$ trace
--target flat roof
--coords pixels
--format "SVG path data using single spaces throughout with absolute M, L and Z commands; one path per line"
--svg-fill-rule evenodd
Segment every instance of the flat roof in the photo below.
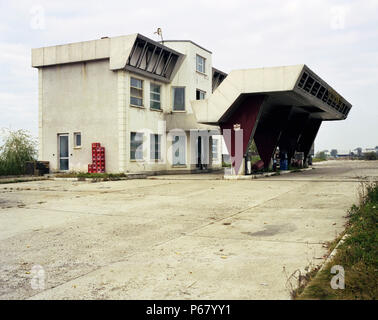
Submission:
M 189 42 L 198 47 L 206 51 L 211 54 L 212 54 L 212 52 L 205 48 L 190 40 L 162 40 L 164 41 L 159 41 L 159 42 L 164 44 L 166 42 Z

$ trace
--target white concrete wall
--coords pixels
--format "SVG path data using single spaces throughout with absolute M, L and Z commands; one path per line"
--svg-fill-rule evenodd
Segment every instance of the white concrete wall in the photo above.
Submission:
M 196 99 L 196 88 L 205 91 L 209 96 L 212 86 L 212 62 L 210 53 L 189 42 L 167 42 L 165 45 L 177 51 L 186 55 L 172 82 L 168 84 L 159 82 L 142 76 L 133 74 L 125 71 L 121 71 L 124 75 L 124 82 L 126 89 L 123 95 L 123 101 L 126 101 L 126 112 L 127 122 L 125 132 L 120 141 L 127 141 L 124 154 L 120 158 L 126 157 L 124 167 L 126 172 L 161 171 L 167 170 L 171 171 L 190 170 L 196 167 L 190 164 L 191 157 L 190 140 L 190 129 L 203 128 L 214 128 L 212 127 L 198 124 L 191 108 L 191 102 Z M 163 134 L 163 131 L 159 127 L 165 120 L 167 131 L 174 129 L 182 129 L 186 131 L 187 138 L 186 153 L 186 166 L 172 166 L 170 159 L 171 157 L 171 141 L 166 141 L 166 152 L 162 152 L 162 162 L 151 162 L 149 153 L 150 141 L 149 142 L 150 133 Z M 136 161 L 130 160 L 130 132 L 142 132 L 145 129 L 144 152 L 144 161 Z M 143 80 L 143 108 L 130 106 L 130 76 L 142 80 Z M 177 112 L 173 111 L 173 107 L 172 86 L 185 86 L 186 110 Z M 161 85 L 161 111 L 150 110 L 150 83 L 156 83 Z M 198 54 L 206 59 L 206 73 L 202 74 L 196 71 L 196 55 Z M 222 162 L 218 162 L 212 167 L 219 167 Z M 221 143 L 218 149 L 221 153 Z
M 39 116 L 40 160 L 50 161 L 52 171 L 58 170 L 58 134 L 69 133 L 70 170 L 79 171 L 87 171 L 87 167 L 91 160 L 91 143 L 100 142 L 106 149 L 106 172 L 113 172 L 177 171 L 195 169 L 195 165 L 191 165 L 190 129 L 210 129 L 215 127 L 198 124 L 190 103 L 196 99 L 196 88 L 205 91 L 208 98 L 211 93 L 212 83 L 212 65 L 211 54 L 190 42 L 172 42 L 165 45 L 186 55 L 172 82 L 168 84 L 122 70 L 110 71 L 109 59 L 94 61 L 71 63 L 40 67 L 39 72 Z M 183 129 L 186 133 L 186 166 L 173 166 L 171 162 L 171 141 L 166 141 L 166 132 L 174 128 Z M 144 161 L 134 161 L 130 159 L 130 132 L 145 132 Z M 143 80 L 143 108 L 130 106 L 130 77 Z M 186 108 L 185 112 L 173 112 L 172 86 L 185 86 Z M 162 134 L 162 162 L 156 162 L 150 159 L 150 134 Z M 161 84 L 161 110 L 157 111 L 150 108 L 150 83 Z M 196 71 L 196 54 L 198 54 L 206 59 L 205 75 Z M 73 147 L 74 132 L 82 132 L 82 148 Z M 212 166 L 219 168 L 221 161 Z M 221 154 L 221 142 L 217 149 Z
M 193 113 L 191 106 L 191 101 L 196 100 L 196 88 L 206 92 L 206 99 L 212 94 L 212 54 L 190 42 L 168 42 L 170 41 L 164 43 L 166 46 L 186 55 L 186 56 L 180 68 L 173 79 L 172 78 L 171 86 L 186 86 L 186 113 Z M 196 71 L 196 55 L 198 54 L 206 59 L 205 66 L 205 75 Z
M 69 133 L 70 170 L 81 171 L 87 171 L 88 165 L 91 161 L 91 143 L 100 142 L 106 149 L 106 170 L 110 172 L 119 172 L 118 143 L 118 124 L 117 73 L 109 70 L 109 59 L 99 61 L 60 65 L 42 68 L 39 74 L 40 78 L 40 95 L 41 119 L 40 142 L 42 146 L 40 154 L 40 160 L 50 161 L 50 166 L 53 171 L 58 169 L 58 141 L 57 134 L 62 133 Z M 75 149 L 73 145 L 73 132 L 81 132 L 82 138 L 82 147 Z
M 191 154 L 190 145 L 190 133 L 188 128 L 193 129 L 199 127 L 191 112 L 186 118 L 184 127 L 180 127 L 180 120 L 176 126 L 172 125 L 173 120 L 166 116 L 172 114 L 172 106 L 171 85 L 153 80 L 139 75 L 134 74 L 120 69 L 118 79 L 119 122 L 119 148 L 120 152 L 119 157 L 120 171 L 127 172 L 161 171 L 168 170 L 172 171 L 189 170 L 194 169 L 196 165 L 190 165 Z M 186 151 L 186 165 L 178 166 L 173 166 L 171 159 L 171 140 L 167 141 L 168 135 L 168 130 L 176 128 L 185 130 L 187 138 Z M 144 157 L 143 161 L 130 160 L 130 136 L 131 132 L 144 132 Z M 130 78 L 132 77 L 143 81 L 143 107 L 130 106 Z M 162 134 L 162 161 L 156 162 L 150 159 L 150 134 Z M 161 111 L 150 109 L 150 84 L 153 83 L 161 85 Z M 179 116 L 186 116 L 181 112 Z M 220 150 L 220 145 L 217 150 Z

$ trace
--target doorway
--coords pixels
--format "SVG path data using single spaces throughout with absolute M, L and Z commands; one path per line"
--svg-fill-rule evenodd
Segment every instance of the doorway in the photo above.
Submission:
M 59 161 L 58 166 L 59 164 L 59 170 L 62 171 L 68 171 L 69 169 L 69 135 L 67 134 L 59 134 L 58 137 L 58 147 Z
M 209 155 L 208 157 L 209 151 L 209 139 L 208 137 L 198 136 L 196 140 L 196 166 L 197 170 L 207 170 L 209 161 Z

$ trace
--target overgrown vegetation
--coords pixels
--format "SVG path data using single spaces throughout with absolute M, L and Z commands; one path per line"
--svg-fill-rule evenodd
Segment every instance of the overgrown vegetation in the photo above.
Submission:
M 320 151 L 319 153 L 318 151 L 312 161 L 315 162 L 319 162 L 326 161 L 327 159 L 326 153 L 324 151 Z
M 378 157 L 376 152 L 367 152 L 369 153 L 364 153 L 363 158 L 365 160 L 378 160 Z
M 56 177 L 61 178 L 92 178 L 96 179 L 113 180 L 119 180 L 119 179 L 127 177 L 128 176 L 124 173 L 112 174 L 114 173 L 96 173 L 76 172 L 68 172 L 70 173 L 65 173 L 57 174 Z
M 25 173 L 25 165 L 27 161 L 32 161 L 36 159 L 37 150 L 36 147 L 36 143 L 33 137 L 27 131 L 23 130 L 19 130 L 13 131 L 9 130 L 5 131 L 3 129 L 3 135 L 4 143 L 0 147 L 0 176 L 9 175 L 20 175 Z
M 226 168 L 230 168 L 231 167 L 231 163 L 227 163 L 223 161 L 222 163 L 222 167 Z
M 368 299 L 374 300 L 378 298 L 378 232 L 377 228 L 378 216 L 378 182 L 361 184 L 359 193 L 360 197 L 360 202 L 358 206 L 352 206 L 348 213 L 348 221 L 345 241 L 337 248 L 337 252 L 333 259 L 319 272 L 315 275 L 311 275 L 311 279 L 308 285 L 304 289 L 300 288 L 294 295 L 299 299 Z M 330 271 L 334 265 L 339 265 L 343 267 L 345 271 L 345 289 L 332 289 L 330 285 L 331 280 L 334 275 Z M 333 248 L 336 243 L 332 243 Z

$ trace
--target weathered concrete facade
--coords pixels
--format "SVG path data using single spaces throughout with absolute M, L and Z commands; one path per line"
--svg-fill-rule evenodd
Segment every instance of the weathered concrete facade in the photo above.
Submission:
M 322 122 L 346 119 L 353 106 L 305 65 L 235 70 L 228 75 L 212 67 L 212 52 L 188 40 L 165 41 L 163 45 L 139 34 L 36 49 L 32 50 L 32 65 L 39 69 L 39 159 L 49 161 L 52 171 L 86 171 L 91 159 L 91 143 L 100 142 L 106 149 L 106 172 L 145 172 L 192 171 L 220 168 L 222 163 L 222 146 L 224 141 L 231 159 L 233 173 L 243 174 L 248 162 L 248 146 L 254 140 L 265 169 L 270 166 L 275 150 L 279 149 L 281 158 L 289 162 L 297 152 L 302 153 L 305 162 Z
M 200 90 L 207 95 L 212 94 L 212 65 L 210 52 L 189 41 L 165 42 L 165 47 L 173 49 L 182 54 L 169 81 L 162 81 L 145 74 L 136 73 L 125 68 L 127 62 L 135 41 L 139 35 L 135 34 L 130 36 L 111 38 L 45 48 L 32 49 L 32 66 L 39 68 L 39 160 L 50 161 L 50 168 L 54 171 L 61 171 L 59 165 L 59 135 L 69 134 L 69 171 L 86 171 L 91 160 L 91 143 L 100 142 L 106 149 L 106 172 L 185 171 L 196 170 L 196 164 L 191 162 L 195 150 L 191 149 L 190 131 L 217 129 L 219 127 L 199 124 L 191 108 L 191 102 L 196 99 L 196 90 Z M 185 164 L 172 165 L 172 138 L 168 132 L 175 129 L 182 130 L 186 136 L 185 155 Z M 130 132 L 144 132 L 143 147 L 143 160 L 130 160 Z M 130 104 L 130 78 L 141 80 L 143 84 L 143 106 L 134 106 Z M 149 161 L 150 134 L 160 134 L 163 138 L 161 142 L 162 152 L 160 161 Z M 185 110 L 179 111 L 173 110 L 172 87 L 185 87 Z M 150 84 L 160 84 L 160 98 L 161 106 L 159 110 L 151 108 L 150 91 Z M 221 139 L 216 139 L 216 146 L 207 148 L 217 150 L 216 158 L 210 160 L 207 168 L 219 168 L 221 164 Z M 196 72 L 196 60 L 197 54 L 206 59 L 206 68 L 204 73 Z M 73 135 L 77 132 L 81 134 L 81 147 L 75 147 Z

